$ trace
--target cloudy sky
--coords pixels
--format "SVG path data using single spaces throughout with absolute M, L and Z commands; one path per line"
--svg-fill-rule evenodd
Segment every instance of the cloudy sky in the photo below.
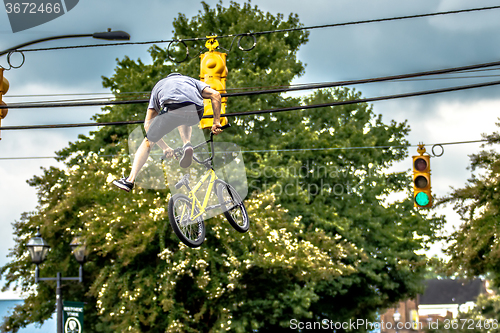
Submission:
M 305 75 L 294 83 L 309 83 L 377 77 L 498 61 L 500 57 L 500 9 L 479 12 L 311 30 L 309 42 L 299 51 L 299 59 L 307 64 Z M 108 28 L 127 31 L 134 42 L 172 39 L 172 20 L 181 12 L 190 18 L 202 9 L 201 2 L 193 0 L 174 1 L 86 0 L 64 15 L 50 22 L 21 32 L 13 33 L 6 12 L 0 10 L 0 51 L 31 40 L 58 35 L 90 33 L 104 31 Z M 408 120 L 412 130 L 408 140 L 413 144 L 420 142 L 428 144 L 482 139 L 480 134 L 495 132 L 500 102 L 500 86 L 374 103 L 374 112 L 382 114 L 385 122 Z M 117 59 L 126 56 L 149 63 L 148 45 L 127 46 L 33 52 L 26 53 L 26 61 L 22 67 L 4 72 L 10 83 L 10 90 L 3 100 L 9 103 L 55 99 L 50 96 L 20 97 L 27 95 L 103 93 L 101 76 L 112 76 Z M 14 244 L 11 224 L 25 212 L 35 210 L 37 203 L 36 191 L 26 184 L 26 180 L 42 173 L 40 168 L 59 165 L 51 158 L 27 159 L 6 159 L 26 157 L 49 157 L 82 134 L 88 133 L 90 128 L 71 129 L 2 131 L 0 145 L 0 266 L 8 262 L 7 253 Z M 284 0 L 252 0 L 252 4 L 272 13 L 297 13 L 302 23 L 307 26 L 500 5 L 500 1 L 430 0 L 312 0 L 307 2 Z M 450 186 L 462 187 L 470 175 L 468 155 L 479 151 L 480 144 L 447 145 L 443 156 L 432 160 L 433 192 L 440 197 L 449 192 Z M 472 78 L 457 74 L 432 80 L 417 80 L 360 85 L 356 87 L 366 97 L 371 97 L 498 80 L 500 71 L 475 72 Z M 1 123 L 5 126 L 88 122 L 91 116 L 100 111 L 99 107 L 30 109 L 12 109 Z M 36 47 L 65 46 L 100 42 L 87 38 L 46 42 Z M 448 217 L 450 227 L 460 222 L 451 207 L 435 211 Z M 411 158 L 395 166 L 393 170 L 402 171 L 411 169 Z M 0 58 L 0 65 L 7 67 L 6 57 Z M 218 1 L 206 0 L 213 7 Z M 433 253 L 440 251 L 437 245 Z

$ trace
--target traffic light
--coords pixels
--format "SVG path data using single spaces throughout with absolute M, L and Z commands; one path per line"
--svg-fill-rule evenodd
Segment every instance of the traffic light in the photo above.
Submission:
M 5 106 L 6 106 L 6 104 L 2 99 L 3 95 L 6 94 L 9 88 L 9 83 L 7 79 L 3 77 L 4 68 L 0 68 L 0 105 Z M 3 108 L 1 109 L 0 110 L 0 129 L 1 127 L 1 120 L 7 116 L 8 110 L 9 109 Z M 0 139 L 1 141 L 1 137 L 0 135 Z
M 209 50 L 200 56 L 201 60 L 200 71 L 200 79 L 207 84 L 213 89 L 221 93 L 225 93 L 226 81 L 228 70 L 226 66 L 226 53 L 221 53 L 214 50 L 219 46 L 215 36 L 207 36 L 208 39 L 205 45 Z M 213 118 L 203 118 L 200 123 L 200 128 L 204 129 L 213 127 Z M 210 100 L 204 99 L 204 115 L 213 115 L 212 105 Z M 225 113 L 227 97 L 223 97 L 221 101 L 221 114 Z M 223 117 L 221 119 L 221 125 L 223 126 L 227 124 L 227 118 Z
M 412 329 L 418 331 L 419 329 L 419 315 L 417 310 L 410 310 L 410 316 L 412 325 Z
M 412 157 L 413 161 L 413 176 L 414 198 L 414 206 L 418 208 L 428 208 L 432 206 L 431 182 L 430 171 L 430 155 L 424 155 L 425 151 L 424 145 L 419 145 L 419 149 L 417 150 L 420 155 L 414 156 Z

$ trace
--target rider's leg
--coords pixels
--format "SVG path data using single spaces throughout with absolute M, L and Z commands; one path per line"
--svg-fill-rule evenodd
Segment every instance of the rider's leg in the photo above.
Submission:
M 181 138 L 184 144 L 184 147 L 183 154 L 179 161 L 179 165 L 183 168 L 186 168 L 190 166 L 192 162 L 192 158 L 194 153 L 192 146 L 190 142 L 192 131 L 192 130 L 191 126 L 187 125 L 181 125 L 178 127 Z
M 183 144 L 189 143 L 191 138 L 192 132 L 192 127 L 188 125 L 181 125 L 178 127 L 180 136 L 183 142 Z
M 154 143 L 145 138 L 141 144 L 137 151 L 133 162 L 132 169 L 127 181 L 134 182 L 137 175 L 145 163 L 150 153 Z M 144 125 L 146 132 L 148 132 L 153 120 L 157 117 L 158 113 L 153 109 L 148 109 L 147 112 Z
M 128 178 L 127 177 L 127 181 L 132 182 L 134 182 L 137 175 L 147 160 L 151 151 L 151 150 L 154 145 L 154 143 L 149 141 L 147 138 L 145 138 L 138 149 L 135 156 L 133 163 L 131 172 Z

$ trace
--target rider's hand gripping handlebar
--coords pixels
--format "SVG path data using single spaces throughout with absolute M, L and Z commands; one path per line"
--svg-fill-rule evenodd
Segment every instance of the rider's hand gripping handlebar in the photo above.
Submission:
M 219 129 L 223 130 L 232 126 L 230 125 L 232 124 L 228 123 L 227 124 L 219 128 Z M 213 138 L 214 134 L 211 130 L 210 132 L 210 135 L 211 139 Z

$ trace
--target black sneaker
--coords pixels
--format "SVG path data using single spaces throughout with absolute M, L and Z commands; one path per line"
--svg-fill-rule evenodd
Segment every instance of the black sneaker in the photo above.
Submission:
M 125 192 L 130 192 L 132 189 L 135 183 L 127 181 L 127 177 L 124 176 L 122 179 L 116 180 L 113 181 L 112 184 L 123 190 L 127 191 Z
M 179 165 L 183 168 L 187 168 L 191 165 L 194 152 L 194 151 L 191 144 L 189 142 L 184 145 L 183 154 L 179 162 Z

